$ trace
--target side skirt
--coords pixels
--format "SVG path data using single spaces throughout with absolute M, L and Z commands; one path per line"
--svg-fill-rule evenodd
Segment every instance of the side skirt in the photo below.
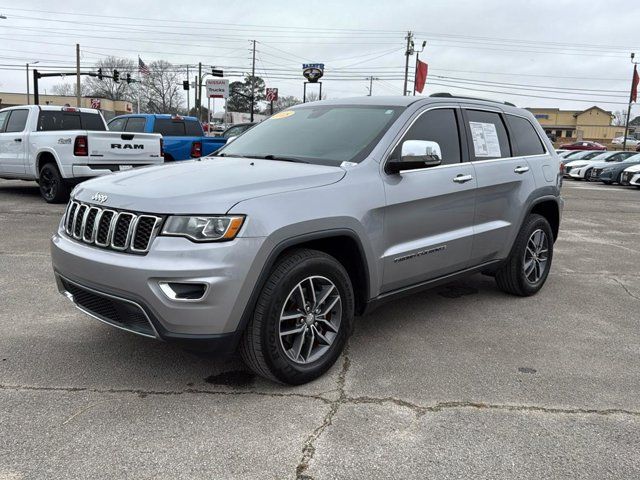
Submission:
M 440 277 L 404 287 L 384 293 L 368 301 L 362 316 L 369 314 L 382 305 L 388 302 L 445 284 L 478 273 L 495 271 L 505 260 L 498 260 L 485 263 Z

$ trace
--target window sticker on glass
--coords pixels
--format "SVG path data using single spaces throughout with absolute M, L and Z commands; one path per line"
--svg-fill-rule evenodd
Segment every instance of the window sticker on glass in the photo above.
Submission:
M 277 113 L 270 118 L 274 119 L 280 119 L 289 117 L 295 114 L 295 111 L 294 111 L 288 110 L 290 111 L 284 111 Z
M 495 125 L 491 123 L 473 122 L 469 122 L 469 124 L 473 141 L 475 154 L 476 157 L 501 157 L 500 145 Z

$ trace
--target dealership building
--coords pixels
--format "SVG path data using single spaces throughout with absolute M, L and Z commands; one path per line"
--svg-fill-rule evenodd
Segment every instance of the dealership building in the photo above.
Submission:
M 554 135 L 559 140 L 563 138 L 579 140 L 591 140 L 609 142 L 614 138 L 624 136 L 624 126 L 613 126 L 612 121 L 614 117 L 612 113 L 596 106 L 583 110 L 562 110 L 555 108 L 527 108 L 535 117 L 548 135 Z
M 91 97 L 81 97 L 81 107 L 90 108 L 96 108 L 102 111 L 106 121 L 118 115 L 133 113 L 133 107 L 131 102 Z M 0 108 L 23 105 L 33 103 L 34 99 L 32 94 L 28 102 L 26 93 L 16 93 L 0 92 Z M 39 94 L 39 105 L 76 106 L 76 96 L 46 95 Z

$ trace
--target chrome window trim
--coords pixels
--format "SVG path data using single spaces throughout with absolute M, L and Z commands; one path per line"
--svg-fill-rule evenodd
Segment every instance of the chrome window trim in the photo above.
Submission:
M 418 113 L 405 127 L 398 135 L 396 139 L 391 143 L 391 147 L 387 148 L 383 156 L 384 159 L 381 163 L 382 172 L 387 175 L 385 168 L 390 156 L 408 132 L 421 116 L 433 110 L 444 109 L 457 110 L 461 108 L 458 104 L 436 104 L 418 112 Z M 407 173 L 412 172 L 419 172 L 427 170 L 439 169 L 444 167 L 457 166 L 463 165 L 468 162 L 462 161 L 456 164 L 452 164 L 440 165 L 432 167 L 428 167 L 421 169 L 406 170 L 402 171 Z M 462 142 L 460 146 L 461 148 L 460 155 L 462 160 Z

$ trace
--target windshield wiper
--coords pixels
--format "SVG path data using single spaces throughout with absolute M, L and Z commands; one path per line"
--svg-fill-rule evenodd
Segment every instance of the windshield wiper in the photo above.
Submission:
M 282 156 L 270 154 L 266 155 L 248 155 L 242 156 L 246 158 L 263 159 L 268 160 L 283 161 L 308 164 L 309 162 L 296 157 Z

